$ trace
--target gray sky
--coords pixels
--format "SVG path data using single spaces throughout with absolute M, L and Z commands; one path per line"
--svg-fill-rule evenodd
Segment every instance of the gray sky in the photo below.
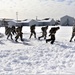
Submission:
M 38 17 L 38 19 L 42 19 L 48 17 L 56 19 L 58 19 L 63 16 L 65 15 L 69 15 L 70 16 L 75 17 L 75 0 L 0 0 L 0 18 L 11 18 L 16 19 L 16 12 L 18 12 L 18 18 L 20 19 L 24 19 L 29 18 L 27 19 L 34 18 L 35 19 L 37 15 Z

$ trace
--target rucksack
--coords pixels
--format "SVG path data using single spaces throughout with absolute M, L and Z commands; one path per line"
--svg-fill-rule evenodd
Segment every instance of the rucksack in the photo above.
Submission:
M 56 28 L 54 27 L 50 29 L 50 33 L 56 33 Z
M 56 33 L 57 29 L 58 28 L 52 27 L 54 28 L 51 28 L 49 32 L 52 33 Z
M 35 25 L 33 25 L 29 28 L 32 30 L 35 29 Z

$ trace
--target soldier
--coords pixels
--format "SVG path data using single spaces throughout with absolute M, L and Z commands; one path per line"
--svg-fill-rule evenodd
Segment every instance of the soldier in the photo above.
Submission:
M 7 35 L 8 26 L 5 26 L 5 35 Z
M 46 39 L 47 33 L 48 26 L 44 27 L 41 28 L 42 32 L 42 36 L 38 37 L 39 41 L 40 39 L 40 38 L 44 37 L 44 39 Z
M 22 26 L 20 26 L 16 28 L 16 34 L 15 41 L 17 42 L 19 41 L 17 41 L 20 36 L 21 41 L 23 41 L 23 35 L 22 30 Z
M 10 36 L 12 41 L 13 40 L 12 35 L 12 28 L 11 27 L 7 27 L 6 25 L 5 29 L 5 33 L 7 36 L 7 40 Z
M 29 39 L 31 38 L 34 33 L 34 38 L 36 38 L 35 26 L 37 25 L 33 25 L 29 27 L 31 28 L 30 29 L 31 33 Z
M 15 28 L 15 26 L 12 26 L 12 34 L 14 35 L 16 33 Z
M 52 28 L 51 28 L 49 32 L 50 33 L 49 37 L 50 36 L 52 37 L 50 39 L 46 39 L 46 43 L 50 41 L 51 41 L 51 44 L 53 44 L 55 40 L 55 34 L 58 29 L 61 29 L 58 27 L 54 27 Z
M 75 34 L 75 24 L 73 27 L 72 35 L 70 41 L 71 43 L 73 38 L 74 38 Z

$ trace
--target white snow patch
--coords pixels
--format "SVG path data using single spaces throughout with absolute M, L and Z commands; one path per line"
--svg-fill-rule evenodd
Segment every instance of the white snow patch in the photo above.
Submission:
M 0 33 L 3 33 L 4 35 L 4 37 L 2 38 L 0 38 L 0 75 L 24 75 L 28 74 L 31 75 L 29 74 L 39 75 L 44 74 L 49 75 L 50 73 L 50 75 L 54 74 L 61 75 L 61 74 L 68 75 L 72 74 L 73 75 L 75 74 L 75 42 L 73 41 L 74 42 L 69 42 L 70 38 L 71 38 L 72 28 L 72 27 L 65 26 L 67 27 L 60 26 L 60 30 L 57 31 L 56 36 L 56 40 L 54 44 L 52 46 L 50 43 L 46 43 L 44 39 L 43 41 L 43 37 L 40 41 L 37 39 L 33 39 L 35 38 L 33 36 L 30 40 L 29 38 L 30 32 L 30 28 L 28 27 L 24 27 L 23 29 L 23 33 L 24 33 L 23 37 L 25 41 L 23 42 L 22 42 L 19 40 L 18 39 L 19 43 L 15 43 L 14 39 L 13 41 L 9 40 L 11 39 L 7 40 L 5 35 L 4 33 L 4 29 L 2 26 L 0 29 Z M 41 35 L 41 27 L 36 27 L 36 30 L 37 38 Z M 49 29 L 52 27 L 49 27 L 48 31 L 49 33 Z M 49 38 L 48 35 L 47 38 Z M 15 37 L 14 35 L 13 38 Z

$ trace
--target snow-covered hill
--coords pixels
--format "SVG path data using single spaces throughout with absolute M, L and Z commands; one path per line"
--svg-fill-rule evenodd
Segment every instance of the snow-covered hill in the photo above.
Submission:
M 30 40 L 29 38 L 30 32 L 29 27 L 24 27 L 23 29 L 23 33 L 24 33 L 23 37 L 25 41 L 23 42 L 22 42 L 19 40 L 18 39 L 19 43 L 15 43 L 14 39 L 13 41 L 9 40 L 11 39 L 7 40 L 5 34 L 3 38 L 0 38 L 0 75 L 32 75 L 30 74 L 37 75 L 43 75 L 41 74 L 50 75 L 55 74 L 59 75 L 63 74 L 66 75 L 70 74 L 75 75 L 75 42 L 73 41 L 74 42 L 69 42 L 71 35 L 72 31 L 72 27 L 66 27 L 68 26 L 64 27 L 60 26 L 60 30 L 58 32 L 57 30 L 56 36 L 56 40 L 54 44 L 52 46 L 50 43 L 46 43 L 45 40 L 41 39 L 40 42 L 38 39 L 34 39 L 33 36 Z M 40 30 L 41 28 L 40 27 L 36 27 L 37 36 L 38 38 L 41 34 L 41 30 Z M 0 28 L 0 33 L 3 33 L 4 35 L 4 28 Z M 52 27 L 47 28 L 49 29 Z M 47 38 L 49 38 L 48 35 Z M 13 38 L 15 37 L 14 35 Z

